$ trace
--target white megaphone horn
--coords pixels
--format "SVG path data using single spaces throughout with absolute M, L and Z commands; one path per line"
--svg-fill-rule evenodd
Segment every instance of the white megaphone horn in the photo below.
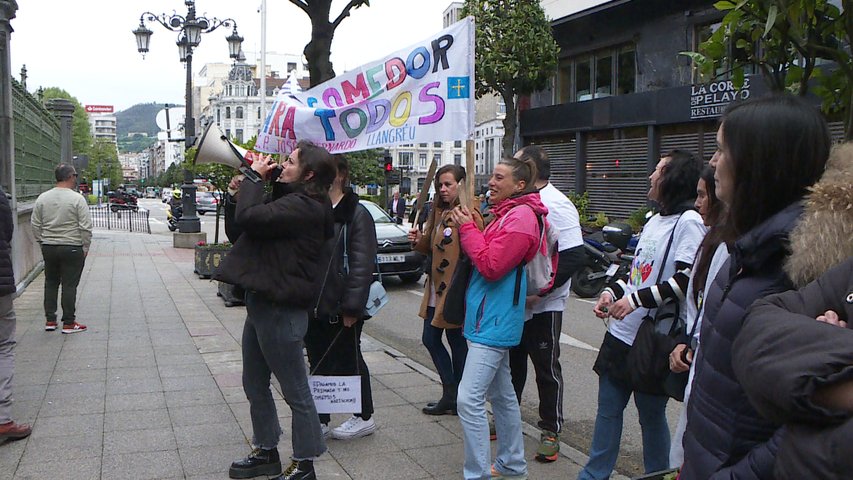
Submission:
M 197 152 L 195 160 L 196 163 L 215 163 L 227 165 L 238 170 L 246 176 L 246 178 L 255 183 L 261 182 L 262 178 L 251 168 L 250 158 L 248 156 L 250 152 L 244 148 L 238 146 L 228 140 L 217 124 L 211 123 L 206 128 L 203 135 L 197 144 Z

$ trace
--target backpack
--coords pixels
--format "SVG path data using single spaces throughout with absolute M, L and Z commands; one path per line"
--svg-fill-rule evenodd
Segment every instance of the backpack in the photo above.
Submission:
M 536 214 L 540 232 L 537 252 L 529 262 L 522 261 L 517 270 L 514 306 L 518 303 L 520 294 L 521 272 L 522 266 L 527 271 L 527 285 L 526 296 L 533 295 L 540 295 L 548 292 L 554 284 L 559 256 L 558 251 L 558 233 L 546 220 L 542 214 Z M 499 222 L 499 227 L 503 226 L 506 215 Z

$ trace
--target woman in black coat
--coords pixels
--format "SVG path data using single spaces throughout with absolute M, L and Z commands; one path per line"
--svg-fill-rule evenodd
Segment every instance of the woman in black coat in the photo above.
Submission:
M 247 314 L 242 337 L 243 385 L 249 404 L 253 430 L 252 442 L 254 449 L 246 458 L 233 462 L 229 472 L 230 478 L 248 478 L 282 473 L 277 446 L 282 432 L 270 387 L 271 373 L 279 380 L 284 398 L 292 412 L 292 462 L 280 478 L 287 480 L 309 480 L 315 478 L 313 460 L 327 450 L 308 383 L 302 352 L 303 341 L 308 325 L 308 311 L 314 300 L 314 288 L 320 269 L 320 252 L 333 230 L 332 212 L 328 197 L 328 190 L 336 171 L 333 159 L 326 149 L 301 141 L 298 146 L 282 164 L 280 176 L 270 178 L 276 166 L 269 156 L 256 158 L 251 167 L 262 177 L 284 184 L 280 195 L 264 198 L 263 184 L 244 181 L 241 186 L 234 220 L 242 232 L 213 278 L 245 288 Z
M 330 434 L 336 439 L 352 439 L 372 434 L 376 428 L 373 413 L 372 393 L 368 368 L 363 358 L 360 343 L 364 319 L 364 312 L 376 264 L 377 245 L 374 221 L 367 209 L 359 203 L 359 197 L 349 187 L 348 164 L 344 156 L 336 155 L 337 174 L 329 193 L 333 207 L 335 235 L 325 244 L 321 262 L 320 283 L 314 290 L 319 293 L 311 312 L 311 319 L 305 341 L 309 362 L 314 375 L 361 375 L 362 408 L 340 426 L 329 430 L 330 414 L 320 414 L 319 418 L 324 435 Z
M 733 367 L 752 404 L 766 418 L 786 425 L 786 434 L 781 438 L 773 476 L 778 479 L 797 479 L 810 478 L 833 479 L 850 478 L 853 468 L 853 336 L 853 256 L 800 290 L 776 295 L 759 301 L 751 308 L 743 329 L 733 347 Z
M 779 440 L 784 433 L 779 422 L 765 419 L 752 407 L 733 371 L 731 345 L 741 329 L 747 309 L 756 299 L 792 288 L 783 270 L 784 259 L 788 254 L 787 239 L 802 213 L 801 199 L 822 174 L 829 154 L 830 138 L 826 123 L 816 108 L 801 99 L 786 95 L 766 97 L 735 104 L 723 116 L 717 135 L 718 148 L 711 161 L 716 170 L 716 194 L 728 207 L 724 234 L 732 255 L 709 286 L 701 332 L 701 346 L 695 360 L 695 375 L 687 411 L 687 426 L 683 441 L 685 462 L 680 477 L 685 480 L 771 478 Z

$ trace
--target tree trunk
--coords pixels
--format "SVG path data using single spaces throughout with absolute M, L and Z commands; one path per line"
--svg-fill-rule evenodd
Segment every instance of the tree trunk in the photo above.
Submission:
M 308 6 L 312 25 L 311 40 L 305 47 L 304 52 L 309 68 L 310 80 L 310 88 L 336 76 L 330 59 L 331 47 L 335 29 L 329 19 L 331 0 L 310 2 Z
M 512 156 L 515 152 L 513 151 L 515 134 L 517 126 L 517 108 L 514 95 L 510 89 L 506 89 L 500 93 L 506 105 L 506 115 L 503 120 L 503 124 L 505 132 L 502 141 L 502 147 L 501 156 Z

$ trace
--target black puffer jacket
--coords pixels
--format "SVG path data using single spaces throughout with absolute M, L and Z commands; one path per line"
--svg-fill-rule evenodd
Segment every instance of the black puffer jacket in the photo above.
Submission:
M 747 310 L 756 299 L 791 289 L 791 284 L 782 267 L 788 252 L 788 237 L 802 213 L 802 204 L 795 203 L 782 210 L 737 240 L 731 250 L 732 256 L 719 272 L 708 292 L 701 334 L 701 346 L 696 361 L 696 371 L 687 410 L 687 428 L 683 438 L 684 462 L 681 478 L 685 480 L 730 479 L 771 479 L 780 436 L 785 434 L 780 422 L 764 419 L 750 404 L 734 373 L 731 346 L 741 329 Z
M 836 479 L 849 478 L 853 473 L 853 421 L 850 412 L 832 410 L 815 405 L 810 398 L 819 386 L 853 379 L 853 263 L 852 257 L 799 291 L 786 292 L 757 302 L 751 309 L 742 331 L 733 347 L 735 371 L 752 403 L 763 416 L 787 425 L 787 433 L 782 439 L 776 461 L 775 474 L 776 479 L 802 479 L 807 478 Z M 834 310 L 848 325 L 847 330 L 814 320 L 828 310 Z
M 0 187 L 0 296 L 8 295 L 16 292 L 16 285 L 11 255 L 11 243 L 13 236 L 14 229 L 13 218 L 10 203 L 5 192 Z
M 302 308 L 310 308 L 315 296 L 314 289 L 320 263 L 320 253 L 327 239 L 333 235 L 333 222 L 331 206 L 327 196 L 320 199 L 308 195 L 298 187 L 275 199 L 264 200 L 263 184 L 246 181 L 241 186 L 234 220 L 242 232 L 230 252 L 214 274 L 213 279 L 240 286 L 249 291 L 260 293 L 272 301 Z
M 319 296 L 316 300 L 312 313 L 314 317 L 333 316 L 341 314 L 361 318 L 366 304 L 375 268 L 377 244 L 374 222 L 372 217 L 365 207 L 359 204 L 359 197 L 350 189 L 346 189 L 343 197 L 334 210 L 334 236 L 328 240 L 324 246 L 316 290 Z M 349 275 L 345 274 L 343 261 L 344 243 L 342 232 L 344 225 L 347 226 L 346 235 Z

